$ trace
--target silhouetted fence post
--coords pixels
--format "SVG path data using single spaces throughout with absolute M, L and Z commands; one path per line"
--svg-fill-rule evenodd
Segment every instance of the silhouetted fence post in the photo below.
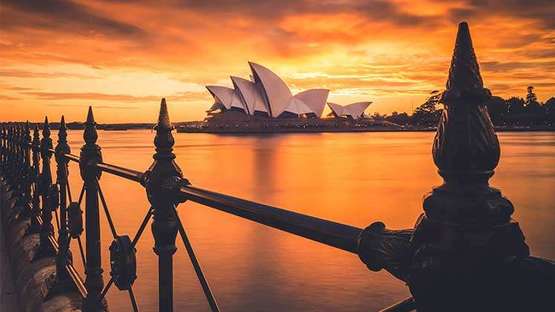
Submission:
M 35 124 L 33 130 L 33 138 L 31 144 L 32 161 L 31 176 L 32 185 L 31 204 L 31 210 L 32 214 L 31 219 L 31 224 L 29 228 L 29 233 L 36 233 L 40 232 L 40 224 L 38 219 L 40 214 L 40 192 L 39 188 L 40 182 L 40 141 L 38 125 Z
M 32 217 L 31 197 L 32 177 L 31 149 L 31 139 L 30 126 L 28 120 L 24 127 L 24 131 L 22 143 L 24 162 L 23 170 L 22 174 L 23 178 L 24 192 L 23 201 L 24 209 L 23 213 L 24 217 Z
M 6 172 L 8 179 L 11 179 L 13 175 L 13 168 L 11 165 L 13 161 L 13 144 L 14 146 L 13 139 L 13 125 L 9 124 L 7 130 L 7 162 L 6 160 L 7 165 Z
M 70 153 L 71 151 L 67 141 L 67 129 L 64 116 L 62 115 L 58 135 L 58 141 L 55 150 L 55 157 L 57 164 L 57 183 L 59 187 L 60 224 L 58 236 L 59 251 L 56 259 L 57 271 L 57 277 L 58 281 L 63 281 L 67 280 L 68 276 L 66 268 L 69 258 L 69 235 L 67 217 L 67 205 L 68 171 L 68 164 L 69 160 L 63 156 Z
M 21 194 L 20 175 L 21 165 L 20 144 L 20 133 L 19 124 L 15 123 L 13 127 L 13 138 L 12 136 L 13 144 L 13 157 L 12 166 L 13 170 L 11 182 L 13 191 L 14 191 L 13 198 L 19 199 Z M 12 210 L 10 216 L 11 217 L 15 217 L 17 212 L 16 210 Z M 18 207 L 19 201 L 14 208 L 16 209 L 20 208 Z
M 158 121 L 155 128 L 156 134 L 154 141 L 156 152 L 153 157 L 154 161 L 145 175 L 145 182 L 148 198 L 154 210 L 152 230 L 155 241 L 154 251 L 158 255 L 159 283 L 159 311 L 173 311 L 173 255 L 176 251 L 176 240 L 178 229 L 178 224 L 175 213 L 176 204 L 178 200 L 176 194 L 182 181 L 182 171 L 174 161 L 175 157 L 173 151 L 174 139 L 172 133 L 173 127 L 170 122 L 165 99 L 162 99 Z
M 513 204 L 496 189 L 489 186 L 489 180 L 493 175 L 500 157 L 500 144 L 485 106 L 492 95 L 484 86 L 467 24 L 462 22 L 459 27 L 446 88 L 440 100 L 445 106 L 434 140 L 432 154 L 444 183 L 425 197 L 423 204 L 424 212 L 419 218 L 415 229 L 400 231 L 386 230 L 382 222 L 377 222 L 369 226 L 361 233 L 359 241 L 359 255 L 372 271 L 384 268 L 407 283 L 414 297 L 418 311 L 539 311 L 553 305 L 552 296 L 554 277 L 553 263 L 529 256 L 529 250 L 519 225 L 510 217 L 514 211 Z
M 13 171 L 12 184 L 15 191 L 14 198 L 19 198 L 21 187 L 19 183 L 19 175 L 21 167 L 21 161 L 20 163 L 21 158 L 20 151 L 20 133 L 19 124 L 16 123 L 13 128 L 13 154 L 14 154 L 12 166 L 13 167 Z
M 53 233 L 54 229 L 52 223 L 52 209 L 50 200 L 52 184 L 52 176 L 50 163 L 52 155 L 51 150 L 53 146 L 52 141 L 50 137 L 51 133 L 48 119 L 46 116 L 42 131 L 43 137 L 40 143 L 40 153 L 42 161 L 42 171 L 39 180 L 39 190 L 42 202 L 42 224 L 40 234 L 40 242 L 41 248 L 40 255 L 53 255 L 53 249 L 51 248 L 50 237 Z
M 5 125 L 6 124 L 2 123 L 0 125 L 0 167 L 2 168 L 3 174 L 5 171 L 5 144 L 6 140 L 5 133 Z
M 98 137 L 92 107 L 89 108 L 83 136 L 85 143 L 81 149 L 80 158 L 80 173 L 84 182 L 86 207 L 85 205 L 86 255 L 86 274 L 85 285 L 88 293 L 83 306 L 84 311 L 103 311 L 105 308 L 104 301 L 99 298 L 104 285 L 102 275 L 103 271 L 101 267 L 101 250 L 100 231 L 98 181 L 101 175 L 101 171 L 95 166 L 102 161 L 101 148 L 96 144 Z

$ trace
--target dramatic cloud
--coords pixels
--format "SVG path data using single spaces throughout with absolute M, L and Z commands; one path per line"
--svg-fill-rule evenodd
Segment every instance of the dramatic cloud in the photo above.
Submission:
M 545 27 L 551 30 L 555 29 L 555 6 L 552 0 L 513 0 L 509 1 L 503 0 L 468 0 L 463 2 L 464 7 L 449 10 L 453 21 L 459 21 L 463 19 L 482 18 L 494 15 L 502 15 L 514 18 L 521 18 L 539 21 Z
M 5 29 L 22 28 L 35 28 L 45 30 L 56 30 L 68 32 L 79 32 L 83 34 L 88 35 L 99 33 L 110 35 L 129 36 L 133 36 L 142 34 L 142 30 L 137 26 L 118 21 L 95 13 L 84 5 L 78 4 L 70 0 L 2 0 L 2 10 L 7 10 L 0 20 L 0 27 Z
M 458 21 L 469 20 L 476 50 L 487 87 L 500 96 L 524 96 L 527 85 L 534 85 L 541 101 L 555 95 L 555 5 L 552 0 L 513 1 L 443 0 L 280 0 L 258 1 L 236 0 L 169 0 L 165 1 L 145 0 L 2 0 L 0 6 L 0 102 L 14 107 L 2 119 L 41 119 L 43 114 L 58 116 L 63 113 L 69 119 L 82 119 L 87 106 L 92 104 L 100 110 L 96 117 L 103 122 L 151 121 L 161 97 L 167 97 L 174 120 L 202 119 L 212 100 L 202 86 L 209 83 L 230 85 L 229 74 L 249 77 L 248 60 L 266 65 L 282 76 L 295 92 L 309 88 L 325 87 L 331 89 L 330 100 L 341 103 L 364 100 L 375 102 L 368 111 L 409 111 L 424 100 L 430 91 L 444 87 Z M 110 109 L 127 111 L 123 114 L 110 114 Z

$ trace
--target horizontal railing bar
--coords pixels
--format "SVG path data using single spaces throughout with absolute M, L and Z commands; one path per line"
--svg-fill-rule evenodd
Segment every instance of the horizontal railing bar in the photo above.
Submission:
M 340 249 L 357 254 L 357 242 L 359 234 L 363 229 L 314 217 L 238 198 L 213 192 L 190 186 L 181 186 L 180 191 L 181 195 L 186 199 L 262 224 L 294 234 Z
M 135 170 L 117 166 L 105 163 L 100 163 L 96 166 L 104 172 L 106 172 L 123 178 L 137 182 L 141 182 L 143 178 L 143 173 Z
M 63 158 L 64 157 L 69 160 L 72 161 L 79 163 L 80 159 L 79 156 L 78 156 L 71 154 L 63 154 Z
M 101 171 L 109 173 L 120 177 L 140 183 L 143 177 L 143 173 L 142 172 L 106 163 L 99 163 L 97 166 Z M 73 154 L 67 153 L 62 156 L 71 161 L 79 163 L 80 157 Z M 55 153 L 55 150 L 51 149 L 50 148 L 50 152 Z

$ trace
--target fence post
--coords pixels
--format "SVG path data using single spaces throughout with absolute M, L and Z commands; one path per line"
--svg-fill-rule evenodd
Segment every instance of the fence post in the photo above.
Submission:
M 105 310 L 104 301 L 99 298 L 104 285 L 102 275 L 103 271 L 101 267 L 101 252 L 100 229 L 99 210 L 98 179 L 100 179 L 101 171 L 97 168 L 97 164 L 102 162 L 101 148 L 96 144 L 98 137 L 92 107 L 89 108 L 83 136 L 85 143 L 81 148 L 80 159 L 80 173 L 83 180 L 86 194 L 85 220 L 86 228 L 86 275 L 85 284 L 87 291 L 87 296 L 84 301 L 83 306 L 83 311 L 101 311 Z
M 50 137 L 51 132 L 47 116 L 45 118 L 42 133 L 43 137 L 40 143 L 40 153 L 42 161 L 42 171 L 39 180 L 39 190 L 42 202 L 42 224 L 40 234 L 40 255 L 43 256 L 47 255 L 49 256 L 54 254 L 50 241 L 50 237 L 53 233 L 52 216 L 52 206 L 51 208 L 49 199 L 50 195 L 50 190 L 52 183 L 52 176 L 50 162 L 52 155 L 51 151 L 52 147 L 52 140 Z
M 57 281 L 64 281 L 69 278 L 66 268 L 69 258 L 69 236 L 67 220 L 67 204 L 68 170 L 68 159 L 64 157 L 65 154 L 69 154 L 71 151 L 67 141 L 67 129 L 64 116 L 62 115 L 58 135 L 58 141 L 55 150 L 55 157 L 57 164 L 57 183 L 59 187 L 60 223 L 60 227 L 58 239 L 59 249 L 56 260 L 57 270 Z
M 154 251 L 158 255 L 159 283 L 159 311 L 173 311 L 173 255 L 176 251 L 175 245 L 178 227 L 175 211 L 177 201 L 176 192 L 182 180 L 182 171 L 174 161 L 175 157 L 173 151 L 174 139 L 172 135 L 173 127 L 170 122 L 165 99 L 162 98 L 158 122 L 155 128 L 156 134 L 154 141 L 156 152 L 153 157 L 154 161 L 145 175 L 145 184 L 148 198 L 154 210 L 152 230 L 155 241 Z
M 21 167 L 21 163 L 20 144 L 21 143 L 20 136 L 20 129 L 19 124 L 16 123 L 14 126 L 14 134 L 13 138 L 14 148 L 14 162 L 12 165 L 14 169 L 13 184 L 15 191 L 16 198 L 20 199 L 19 198 L 20 193 L 21 189 L 20 183 L 20 175 L 19 175 Z
M 31 145 L 32 155 L 32 174 L 31 178 L 34 185 L 32 195 L 32 203 L 31 207 L 32 212 L 31 223 L 29 230 L 30 233 L 36 233 L 40 232 L 40 223 L 38 222 L 38 218 L 40 214 L 40 189 L 39 191 L 40 183 L 40 144 L 39 129 L 36 123 L 33 130 L 33 137 Z
M 23 190 L 24 194 L 23 199 L 24 197 L 23 206 L 24 204 L 23 217 L 32 217 L 31 198 L 32 172 L 31 165 L 31 141 L 30 126 L 28 120 L 25 124 L 24 129 L 22 143 L 24 163 L 22 173 L 22 177 L 24 188 Z
M 13 160 L 13 137 L 14 139 L 13 130 L 13 126 L 11 123 L 8 127 L 7 132 L 7 145 L 8 149 L 7 156 L 7 167 L 6 169 L 8 178 L 10 181 L 10 183 L 14 181 L 11 181 L 11 180 L 13 176 L 13 168 L 12 164 Z
M 500 156 L 500 145 L 485 105 L 492 95 L 484 86 L 467 24 L 462 22 L 459 26 L 446 89 L 442 96 L 442 101 L 445 105 L 433 144 L 433 158 L 444 183 L 427 195 L 423 202 L 424 212 L 417 225 L 412 241 L 415 253 L 412 262 L 412 270 L 409 286 L 415 297 L 419 310 L 434 311 L 456 310 L 465 311 L 477 308 L 484 311 L 524 310 L 508 303 L 520 301 L 515 298 L 510 299 L 512 291 L 523 299 L 526 291 L 522 285 L 531 284 L 533 274 L 519 280 L 518 263 L 530 253 L 518 224 L 510 218 L 514 208 L 510 201 L 501 195 L 500 191 L 489 186 L 488 182 L 498 164 Z M 526 288 L 542 289 L 534 293 L 548 292 L 547 287 L 538 284 Z M 539 303 L 527 301 L 530 310 Z
M 0 168 L 2 168 L 2 175 L 6 174 L 5 173 L 4 170 L 5 172 L 5 123 L 1 123 L 0 126 Z
M 20 163 L 20 155 L 19 150 L 20 142 L 19 129 L 19 125 L 16 123 L 13 128 L 13 155 L 14 153 L 12 165 L 13 170 L 12 179 L 12 188 L 14 192 L 13 198 L 15 198 L 17 203 L 14 208 L 19 208 L 20 192 L 21 190 L 19 173 L 21 164 Z M 15 211 L 11 211 L 13 217 Z

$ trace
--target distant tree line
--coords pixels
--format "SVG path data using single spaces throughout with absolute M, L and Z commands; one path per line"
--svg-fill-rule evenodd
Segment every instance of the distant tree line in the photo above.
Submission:
M 552 97 L 544 103 L 539 102 L 532 86 L 528 86 L 526 98 L 513 97 L 506 99 L 497 96 L 493 96 L 486 104 L 491 120 L 495 126 L 555 126 L 555 97 Z M 440 107 L 440 99 L 441 93 L 438 91 L 433 91 L 428 99 L 421 105 L 417 107 L 411 115 L 405 112 L 400 113 L 394 112 L 389 115 L 382 115 L 375 113 L 372 117 L 379 120 L 384 120 L 401 125 L 408 125 L 426 127 L 432 127 L 438 124 L 442 111 L 442 107 Z

